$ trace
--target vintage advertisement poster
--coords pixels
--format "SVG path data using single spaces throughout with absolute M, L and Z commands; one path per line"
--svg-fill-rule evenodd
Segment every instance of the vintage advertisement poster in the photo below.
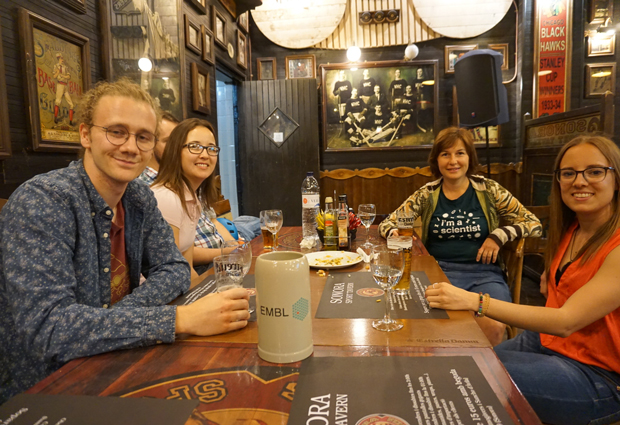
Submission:
M 47 33 L 37 28 L 33 28 L 34 53 L 35 59 L 37 94 L 42 139 L 67 142 L 79 144 L 78 124 L 75 119 L 76 109 L 84 91 L 83 82 L 83 68 L 81 47 Z
M 536 59 L 534 73 L 534 118 L 551 115 L 555 113 L 564 112 L 570 109 L 569 100 L 571 50 L 570 37 L 572 37 L 572 21 L 571 0 L 548 0 L 537 2 L 536 10 L 535 45 Z

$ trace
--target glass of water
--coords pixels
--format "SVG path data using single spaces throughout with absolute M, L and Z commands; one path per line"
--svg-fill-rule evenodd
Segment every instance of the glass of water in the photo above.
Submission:
M 388 332 L 398 330 L 403 327 L 403 323 L 390 317 L 390 304 L 392 288 L 395 286 L 402 276 L 405 265 L 405 257 L 402 250 L 394 250 L 382 245 L 380 246 L 375 246 L 372 251 L 370 260 L 371 272 L 375 281 L 385 292 L 385 313 L 383 319 L 373 321 L 372 325 L 375 329 Z
M 374 204 L 360 204 L 358 207 L 358 217 L 366 229 L 366 241 L 362 246 L 368 247 L 372 246 L 370 240 L 369 229 L 375 219 L 376 215 L 376 208 Z

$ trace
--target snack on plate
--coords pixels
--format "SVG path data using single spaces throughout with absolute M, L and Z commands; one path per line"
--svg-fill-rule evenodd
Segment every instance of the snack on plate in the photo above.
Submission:
M 329 254 L 327 254 L 321 258 L 317 258 L 313 261 L 315 265 L 324 266 L 341 266 L 343 265 L 352 264 L 356 261 L 354 257 L 345 256 L 341 255 L 340 256 L 336 256 Z
M 320 269 L 316 272 L 317 274 L 317 275 L 321 277 L 325 277 L 327 274 L 324 270 Z

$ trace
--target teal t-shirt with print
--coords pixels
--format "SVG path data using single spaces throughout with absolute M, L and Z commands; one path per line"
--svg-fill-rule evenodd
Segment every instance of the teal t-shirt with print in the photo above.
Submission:
M 481 205 L 471 184 L 465 193 L 455 200 L 450 200 L 445 197 L 442 188 L 439 196 L 437 206 L 431 218 L 428 231 L 427 248 L 430 254 L 440 261 L 461 262 L 475 262 L 478 250 L 489 234 L 488 224 Z

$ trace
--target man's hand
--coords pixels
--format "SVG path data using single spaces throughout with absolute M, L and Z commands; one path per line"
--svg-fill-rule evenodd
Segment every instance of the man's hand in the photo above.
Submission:
M 493 239 L 487 238 L 479 250 L 476 259 L 477 262 L 483 261 L 481 262 L 484 264 L 496 263 L 497 258 L 500 248 L 497 243 Z
M 250 316 L 248 311 L 249 305 L 249 296 L 247 290 L 242 288 L 236 288 L 220 293 L 214 293 L 200 299 L 189 305 L 177 307 L 175 330 L 176 334 L 183 333 L 195 335 L 204 336 L 214 335 L 227 332 L 245 327 Z

